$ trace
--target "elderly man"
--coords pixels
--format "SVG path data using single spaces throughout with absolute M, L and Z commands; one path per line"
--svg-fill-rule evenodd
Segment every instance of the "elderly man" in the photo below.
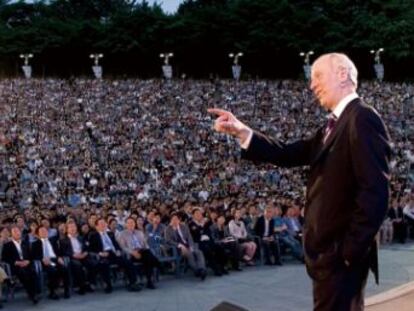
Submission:
M 37 277 L 31 263 L 31 258 L 30 247 L 27 241 L 21 239 L 21 231 L 18 226 L 13 226 L 11 230 L 11 240 L 4 245 L 2 253 L 2 260 L 10 265 L 12 275 L 16 275 L 22 284 L 26 291 L 30 299 L 34 304 L 38 304 L 38 298 L 36 294 L 36 287 Z
M 363 310 L 364 305 L 363 293 L 370 267 L 378 278 L 376 236 L 387 210 L 389 193 L 389 170 L 388 165 L 390 156 L 389 135 L 378 113 L 372 108 L 363 103 L 357 94 L 357 71 L 352 61 L 345 54 L 331 53 L 319 57 L 312 66 L 311 81 L 311 88 L 323 108 L 331 112 L 327 124 L 320 127 L 312 137 L 289 144 L 272 140 L 253 130 L 239 120 L 230 112 L 219 109 L 208 109 L 219 116 L 215 123 L 215 129 L 220 132 L 232 135 L 238 139 L 242 148 L 242 158 L 262 162 L 269 162 L 279 166 L 288 167 L 310 165 L 307 188 L 307 200 L 305 208 L 304 247 L 307 270 L 313 281 L 314 303 L 314 310 Z
M 47 275 L 48 279 L 49 295 L 49 299 L 57 300 L 59 297 L 56 292 L 56 290 L 59 286 L 60 279 L 63 279 L 64 289 L 64 298 L 66 299 L 70 297 L 70 280 L 69 269 L 65 266 L 64 261 L 60 254 L 58 247 L 56 238 L 49 238 L 49 232 L 47 226 L 42 225 L 37 228 L 36 232 L 39 239 L 32 243 L 31 250 L 33 260 L 37 260 L 41 261 L 43 268 Z

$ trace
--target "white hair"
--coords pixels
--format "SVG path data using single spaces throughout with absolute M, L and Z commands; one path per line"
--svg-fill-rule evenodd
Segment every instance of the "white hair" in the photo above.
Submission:
M 358 72 L 354 63 L 350 60 L 348 56 L 342 53 L 331 53 L 326 55 L 329 56 L 329 57 L 332 63 L 333 68 L 335 69 L 344 68 L 348 71 L 348 77 L 349 81 L 355 86 L 356 89 L 358 83 L 357 80 L 358 76 Z

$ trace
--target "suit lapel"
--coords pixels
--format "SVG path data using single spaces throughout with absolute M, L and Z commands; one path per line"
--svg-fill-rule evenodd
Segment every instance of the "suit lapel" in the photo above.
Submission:
M 338 136 L 344 129 L 351 114 L 352 113 L 350 113 L 355 105 L 355 103 L 360 101 L 359 97 L 349 103 L 348 105 L 342 113 L 331 133 L 329 135 L 325 143 L 324 144 L 321 140 L 321 148 L 316 155 L 311 164 L 311 166 L 315 164 L 321 157 L 332 145 L 335 141 Z

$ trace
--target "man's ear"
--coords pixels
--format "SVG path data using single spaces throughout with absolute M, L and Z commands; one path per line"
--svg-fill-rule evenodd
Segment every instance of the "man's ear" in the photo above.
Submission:
M 341 84 L 341 85 L 347 81 L 348 79 L 349 74 L 348 69 L 343 66 L 339 66 L 337 72 L 338 77 Z

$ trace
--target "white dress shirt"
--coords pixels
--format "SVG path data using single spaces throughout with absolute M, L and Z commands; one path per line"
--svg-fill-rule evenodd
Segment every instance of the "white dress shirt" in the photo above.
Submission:
M 74 254 L 81 254 L 82 252 L 82 248 L 77 237 L 74 237 L 70 235 L 68 235 L 69 238 L 71 243 L 72 249 Z
M 16 247 L 17 250 L 21 261 L 22 259 L 23 261 L 23 255 L 21 247 L 21 241 L 17 241 L 13 239 L 12 240 L 13 242 Z
M 264 237 L 268 237 L 269 235 L 269 226 L 270 220 L 265 217 L 264 216 L 265 228 L 264 233 Z
M 56 258 L 56 255 L 49 240 L 50 239 L 41 239 L 43 247 L 43 256 L 45 257 L 52 258 Z
M 243 222 L 241 220 L 237 222 L 235 220 L 231 220 L 229 224 L 229 231 L 232 236 L 238 239 L 242 239 L 247 237 L 247 232 Z

